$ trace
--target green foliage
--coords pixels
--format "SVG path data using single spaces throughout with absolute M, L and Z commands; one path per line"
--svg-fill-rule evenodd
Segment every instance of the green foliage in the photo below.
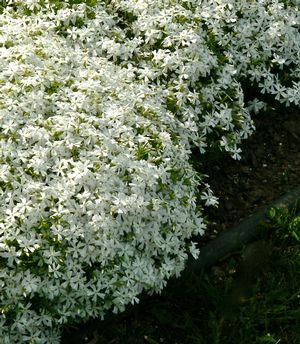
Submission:
M 291 243 L 295 242 L 299 244 L 300 242 L 300 215 L 296 211 L 295 207 L 291 212 L 286 208 L 270 208 L 268 215 L 270 222 L 268 225 L 272 227 L 274 232 L 273 235 L 275 239 L 279 240 L 283 240 L 284 242 Z

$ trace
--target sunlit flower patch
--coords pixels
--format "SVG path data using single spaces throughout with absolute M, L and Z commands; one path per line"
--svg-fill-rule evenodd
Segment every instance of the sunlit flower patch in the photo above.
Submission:
M 299 43 L 299 1 L 266 1 L 129 0 L 81 1 L 31 0 L 17 1 L 9 0 L 0 4 L 0 265 L 0 336 L 3 343 L 59 343 L 60 327 L 67 323 L 105 315 L 108 310 L 123 311 L 128 303 L 136 303 L 141 292 L 159 292 L 170 277 L 182 273 L 189 253 L 197 258 L 199 251 L 191 237 L 204 234 L 203 206 L 218 205 L 206 177 L 194 168 L 191 159 L 192 149 L 199 149 L 201 153 L 218 148 L 239 160 L 241 152 L 239 143 L 251 134 L 254 128 L 249 112 L 259 112 L 266 105 L 258 98 L 245 104 L 241 82 L 246 80 L 285 104 L 299 104 Z

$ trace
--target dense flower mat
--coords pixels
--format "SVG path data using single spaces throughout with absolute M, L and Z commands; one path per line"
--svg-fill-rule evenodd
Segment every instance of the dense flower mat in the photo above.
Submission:
M 219 148 L 230 153 L 236 159 L 240 158 L 239 142 L 250 135 L 254 128 L 250 115 L 265 106 L 259 98 L 245 104 L 241 82 L 258 85 L 262 93 L 272 94 L 281 103 L 298 105 L 300 98 L 300 27 L 299 1 L 264 0 L 260 1 L 232 0 L 203 1 L 195 0 L 108 0 L 102 1 L 10 0 L 0 2 L 0 291 L 0 336 L 2 344 L 25 343 L 58 343 L 62 324 L 104 315 L 107 310 L 122 311 L 127 303 L 135 303 L 143 290 L 150 292 L 161 291 L 170 276 L 179 275 L 183 269 L 189 252 L 197 258 L 198 250 L 190 238 L 204 233 L 203 206 L 218 204 L 204 176 L 195 171 L 190 161 L 192 148 L 198 147 L 202 153 L 209 149 Z

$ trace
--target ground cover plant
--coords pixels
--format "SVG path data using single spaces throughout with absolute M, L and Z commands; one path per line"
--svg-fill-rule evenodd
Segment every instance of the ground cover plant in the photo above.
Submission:
M 250 112 L 257 112 L 266 105 L 257 97 L 245 104 L 242 84 L 255 84 L 262 94 L 268 93 L 283 104 L 299 104 L 299 44 L 299 1 L 99 1 L 11 0 L 0 3 L 0 141 L 0 245 L 1 283 L 0 306 L 1 310 L 0 333 L 3 343 L 59 343 L 61 325 L 106 314 L 106 310 L 122 311 L 128 303 L 136 303 L 142 291 L 151 293 L 162 290 L 169 278 L 181 274 L 189 253 L 197 257 L 198 249 L 190 238 L 204 234 L 203 207 L 217 204 L 204 171 L 196 171 L 191 160 L 192 149 L 197 149 L 202 153 L 219 149 L 230 154 L 235 160 L 240 158 L 240 142 L 251 134 L 254 128 Z
M 300 343 L 300 297 L 299 288 L 300 272 L 299 246 L 300 224 L 299 207 L 291 209 L 269 209 L 269 220 L 260 225 L 260 233 L 257 240 L 225 260 L 217 264 L 200 275 L 186 274 L 177 279 L 172 279 L 160 296 L 144 297 L 139 305 L 128 309 L 118 316 L 110 315 L 103 321 L 91 322 L 79 328 L 75 326 L 67 328 L 63 337 L 63 344 L 76 343 L 113 344 L 157 344 L 161 343 L 170 344 L 237 344 L 268 343 L 279 344 Z

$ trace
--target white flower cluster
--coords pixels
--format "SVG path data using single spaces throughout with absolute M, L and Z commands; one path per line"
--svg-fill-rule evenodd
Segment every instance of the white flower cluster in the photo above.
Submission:
M 0 335 L 2 343 L 59 344 L 59 329 L 65 323 L 104 315 L 107 310 L 122 311 L 127 303 L 135 303 L 141 291 L 160 291 L 170 276 L 178 275 L 183 269 L 189 252 L 197 258 L 198 250 L 191 240 L 192 236 L 203 234 L 205 225 L 199 209 L 200 203 L 215 205 L 217 200 L 190 162 L 191 149 L 196 146 L 203 152 L 210 147 L 220 147 L 239 160 L 241 150 L 238 146 L 241 140 L 248 137 L 254 129 L 248 109 L 257 111 L 265 105 L 256 99 L 246 108 L 240 83 L 243 78 L 257 84 L 263 92 L 271 93 L 281 102 L 298 104 L 300 95 L 300 66 L 299 1 L 265 0 L 261 1 L 231 0 L 202 1 L 194 0 L 19 0 L 5 0 L 0 6 L 0 284 Z

